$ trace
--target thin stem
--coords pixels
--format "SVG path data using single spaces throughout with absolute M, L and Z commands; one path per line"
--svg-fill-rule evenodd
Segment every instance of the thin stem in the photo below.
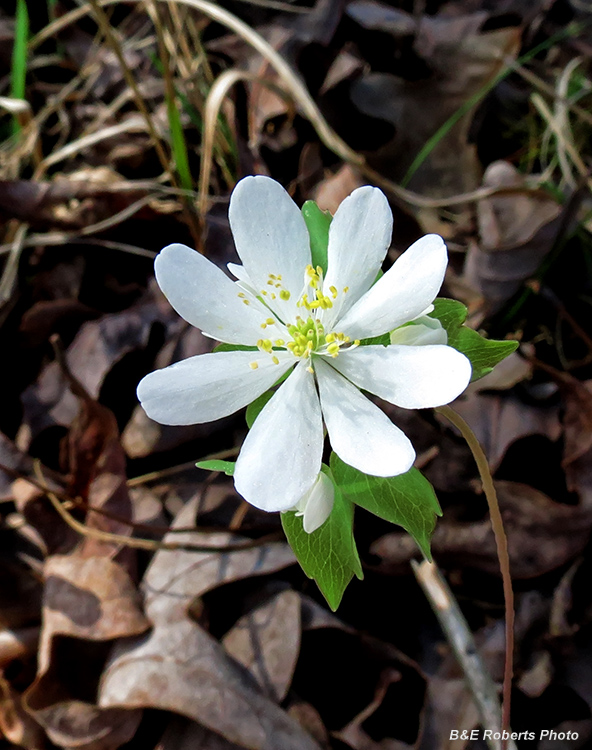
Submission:
M 435 410 L 444 416 L 459 430 L 466 441 L 476 462 L 489 508 L 491 522 L 495 539 L 502 577 L 505 606 L 505 624 L 506 644 L 505 663 L 503 687 L 502 730 L 510 730 L 511 693 L 513 670 L 514 627 L 514 596 L 511 578 L 508 545 L 495 487 L 486 456 L 479 442 L 470 427 L 461 416 L 448 406 L 442 406 Z M 504 740 L 501 748 L 505 749 L 508 745 Z

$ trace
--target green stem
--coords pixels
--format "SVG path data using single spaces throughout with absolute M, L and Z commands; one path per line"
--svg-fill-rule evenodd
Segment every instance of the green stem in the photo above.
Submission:
M 445 417 L 459 430 L 466 441 L 476 462 L 489 508 L 491 522 L 495 539 L 502 577 L 505 606 L 505 625 L 506 643 L 505 664 L 503 686 L 502 730 L 510 730 L 511 691 L 513 672 L 514 618 L 514 595 L 512 587 L 507 539 L 504 528 L 495 487 L 486 456 L 478 440 L 470 427 L 461 416 L 448 406 L 442 406 L 435 410 Z M 504 740 L 502 746 L 503 750 L 508 746 Z

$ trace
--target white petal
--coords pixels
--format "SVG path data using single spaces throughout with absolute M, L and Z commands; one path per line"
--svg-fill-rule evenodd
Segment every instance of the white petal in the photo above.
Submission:
M 198 355 L 149 374 L 140 381 L 136 392 L 142 406 L 150 418 L 162 424 L 175 425 L 197 424 L 212 421 L 229 415 L 250 403 L 275 383 L 296 361 L 289 352 L 273 352 L 281 362 L 274 365 L 270 356 L 260 352 L 236 351 Z M 250 362 L 257 362 L 257 369 L 251 369 Z
M 331 298 L 330 286 L 336 287 L 338 294 L 331 309 L 325 312 L 323 318 L 328 327 L 342 316 L 372 285 L 379 271 L 388 249 L 392 234 L 392 214 L 387 200 L 383 193 L 377 188 L 367 186 L 356 189 L 340 204 L 330 225 L 328 251 L 328 268 L 323 287 L 324 293 Z M 348 288 L 347 293 L 343 293 L 343 288 Z
M 187 321 L 210 337 L 222 342 L 247 345 L 255 345 L 262 335 L 260 326 L 270 313 L 256 300 L 250 299 L 248 306 L 238 295 L 242 290 L 216 266 L 202 255 L 182 244 L 173 244 L 164 248 L 155 259 L 155 273 L 158 284 L 174 309 Z
M 301 212 L 281 185 L 266 176 L 253 176 L 245 178 L 238 183 L 231 196 L 229 210 L 229 220 L 237 250 L 249 278 L 259 293 L 267 291 L 266 302 L 286 322 L 291 322 L 295 319 L 298 309 L 296 305 L 304 286 L 304 272 L 311 259 L 309 234 Z M 281 277 L 281 284 L 291 295 L 287 302 L 279 298 L 280 289 L 268 284 L 270 274 Z M 271 293 L 276 295 L 275 301 L 271 299 Z
M 415 458 L 415 452 L 411 443 L 402 431 L 394 425 L 386 415 L 374 404 L 365 397 L 350 383 L 320 358 L 315 358 L 315 366 L 319 387 L 323 416 L 327 427 L 332 448 L 344 462 L 367 474 L 386 477 L 401 474 L 409 470 Z
M 447 251 L 443 239 L 437 235 L 431 234 L 425 236 L 413 244 L 399 257 L 388 271 L 338 322 L 338 330 L 353 338 L 366 338 L 381 335 L 392 330 L 422 314 L 435 298 L 443 282 L 447 263 Z
M 316 481 L 312 488 L 301 498 L 296 507 L 298 511 L 297 515 L 303 516 L 303 528 L 305 532 L 311 533 L 320 527 L 328 518 L 332 510 L 334 502 L 334 486 L 332 481 L 322 472 L 320 472 Z
M 265 511 L 279 511 L 293 508 L 301 497 L 312 487 L 320 470 L 324 439 L 320 407 L 314 383 L 314 376 L 301 364 L 286 380 L 259 415 L 244 442 L 235 468 L 234 479 L 237 491 L 251 504 Z
M 423 316 L 416 319 L 413 323 L 405 325 L 392 331 L 390 335 L 390 340 L 391 344 L 404 345 L 412 345 L 416 346 L 434 344 L 446 345 L 448 341 L 448 337 L 447 332 L 439 320 L 428 316 Z
M 387 347 L 377 346 L 365 346 L 349 351 L 343 351 L 331 364 L 356 385 L 398 406 L 411 409 L 436 407 L 449 403 L 463 392 L 471 378 L 471 364 L 467 357 L 451 347 L 442 345 L 408 346 L 391 345 Z

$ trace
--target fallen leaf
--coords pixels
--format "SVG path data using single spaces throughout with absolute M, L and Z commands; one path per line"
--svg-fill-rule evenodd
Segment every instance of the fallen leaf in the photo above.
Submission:
M 219 643 L 188 616 L 187 610 L 192 600 L 219 585 L 253 575 L 268 573 L 293 563 L 293 555 L 285 543 L 269 543 L 252 549 L 229 552 L 203 552 L 159 550 L 148 569 L 142 585 L 145 595 L 145 611 L 155 627 L 147 637 L 117 643 L 102 678 L 99 705 L 105 708 L 113 706 L 160 708 L 183 714 L 228 740 L 251 750 L 318 750 L 318 745 L 284 712 L 255 689 L 255 684 L 227 653 Z M 177 542 L 221 546 L 241 541 L 240 537 L 225 533 L 181 532 L 167 535 L 165 539 Z M 185 527 L 193 524 L 200 497 L 196 497 L 176 516 L 173 527 Z
M 483 296 L 488 314 L 497 311 L 519 289 L 522 282 L 534 274 L 553 246 L 561 220 L 561 207 L 549 194 L 530 192 L 493 195 L 478 202 L 479 244 L 473 243 L 469 247 L 464 270 L 464 281 Z M 518 187 L 527 185 L 527 179 L 512 165 L 502 160 L 489 165 L 483 179 L 483 187 Z
M 122 567 L 105 557 L 87 558 L 72 554 L 48 558 L 45 567 L 44 613 L 39 652 L 39 662 L 36 680 L 27 690 L 23 698 L 27 710 L 45 729 L 52 742 L 61 747 L 89 750 L 113 750 L 133 737 L 141 718 L 141 711 L 127 711 L 117 707 L 106 711 L 97 707 L 91 697 L 112 639 L 135 636 L 150 627 L 139 608 L 137 589 Z
M 527 404 L 514 395 L 505 393 L 501 394 L 479 393 L 472 392 L 454 402 L 454 409 L 467 422 L 479 441 L 487 456 L 490 468 L 494 472 L 500 465 L 508 448 L 516 441 L 529 435 L 543 434 L 552 441 L 557 441 L 563 432 L 559 416 L 559 405 L 548 406 Z
M 32 750 L 45 750 L 46 744 L 45 734 L 42 728 L 23 707 L 21 695 L 16 691 L 4 677 L 0 675 L 0 731 L 3 737 L 14 745 Z
M 497 481 L 495 484 L 508 540 L 511 572 L 514 579 L 534 578 L 562 566 L 580 554 L 586 544 L 592 524 L 591 508 L 557 503 L 543 493 L 527 485 L 509 481 Z M 477 522 L 458 523 L 444 519 L 439 522 L 432 538 L 432 551 L 442 564 L 460 564 L 481 570 L 499 576 L 499 565 L 493 533 L 489 519 Z M 396 572 L 412 558 L 417 557 L 417 550 L 407 535 L 390 533 L 372 543 L 371 551 L 382 559 L 376 569 L 386 572 Z
M 223 638 L 222 643 L 227 652 L 237 661 L 249 670 L 260 686 L 264 695 L 279 704 L 286 696 L 290 686 L 300 648 L 300 615 L 301 605 L 300 596 L 294 591 L 288 590 L 279 594 L 266 603 L 244 615 Z
M 169 306 L 157 300 L 139 304 L 125 311 L 106 315 L 97 320 L 85 323 L 67 350 L 66 359 L 70 370 L 75 379 L 79 381 L 92 398 L 98 398 L 101 387 L 107 374 L 129 351 L 146 348 L 154 324 L 159 324 L 166 329 L 179 329 L 183 324 Z M 22 393 L 24 411 L 23 422 L 16 443 L 24 450 L 43 430 L 56 425 L 69 426 L 78 412 L 78 401 L 69 389 L 57 362 L 52 362 L 44 368 L 37 382 Z
M 409 80 L 390 72 L 372 71 L 358 78 L 351 87 L 351 97 L 358 109 L 365 114 L 392 123 L 396 129 L 394 139 L 368 156 L 369 163 L 390 179 L 400 182 L 421 150 L 444 124 L 493 79 L 508 58 L 516 57 L 520 44 L 521 30 L 515 26 L 484 32 L 480 30 L 487 17 L 483 12 L 459 16 L 423 15 L 421 19 L 373 0 L 356 0 L 347 6 L 346 13 L 368 32 L 366 45 L 370 50 L 373 38 L 385 33 L 399 39 L 404 36 L 413 38 L 413 51 L 424 64 L 420 65 L 401 43 L 395 47 L 408 55 Z M 410 180 L 409 188 L 423 194 L 440 197 L 466 192 L 478 186 L 481 170 L 474 145 L 469 143 L 468 134 L 476 107 L 476 102 L 441 138 Z M 430 221 L 428 213 L 424 212 L 424 221 Z
M 0 464 L 14 471 L 27 475 L 31 472 L 32 466 L 32 459 L 25 453 L 19 450 L 13 442 L 6 436 L 0 432 Z M 12 473 L 4 472 L 0 467 L 0 501 L 8 500 L 13 498 L 12 489 L 12 485 L 15 477 Z
M 179 716 L 173 716 L 155 750 L 198 750 L 244 750 L 237 745 L 229 742 L 219 735 L 214 733 L 194 722 Z

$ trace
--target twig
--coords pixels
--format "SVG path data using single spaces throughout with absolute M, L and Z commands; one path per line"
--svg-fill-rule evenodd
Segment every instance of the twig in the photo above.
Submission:
M 233 545 L 216 546 L 212 545 L 196 545 L 191 543 L 158 541 L 131 537 L 88 527 L 73 517 L 56 496 L 45 484 L 39 461 L 35 460 L 34 467 L 39 483 L 43 488 L 45 494 L 64 522 L 80 535 L 137 549 L 142 549 L 151 551 L 160 550 L 182 550 L 203 553 L 216 553 L 235 552 L 259 547 L 273 541 L 278 541 L 278 535 L 274 534 L 267 535 L 259 539 Z
M 413 571 L 437 617 L 458 662 L 462 669 L 474 700 L 484 729 L 497 734 L 500 730 L 501 718 L 502 714 L 495 685 L 487 671 L 479 654 L 472 634 L 455 598 L 435 563 L 425 560 L 421 563 L 411 560 Z M 502 746 L 501 741 L 492 738 L 485 740 L 491 750 L 498 750 Z M 511 750 L 516 750 L 516 744 L 511 740 L 508 746 Z
M 494 534 L 502 577 L 505 606 L 505 624 L 506 646 L 503 691 L 502 730 L 510 730 L 511 694 L 513 671 L 514 626 L 514 597 L 511 577 L 507 538 L 505 532 L 496 492 L 486 456 L 479 442 L 470 427 L 461 416 L 448 406 L 443 406 L 434 410 L 444 416 L 459 430 L 466 441 L 472 453 L 478 468 L 489 509 L 491 522 Z M 507 747 L 506 741 L 502 741 L 502 750 Z

